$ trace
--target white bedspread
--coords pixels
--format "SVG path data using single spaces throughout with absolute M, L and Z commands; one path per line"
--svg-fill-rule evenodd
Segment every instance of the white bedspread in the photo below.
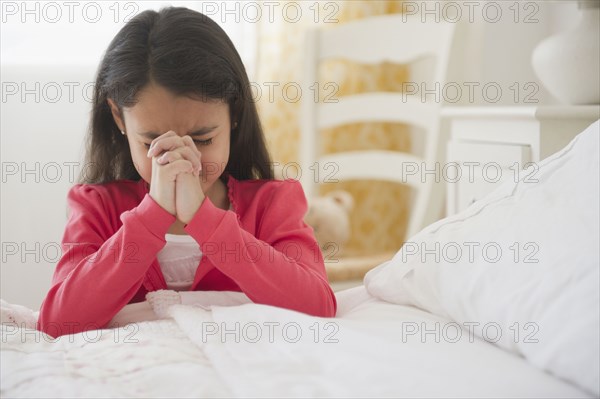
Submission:
M 224 397 L 305 397 L 309 396 L 372 397 L 590 397 L 575 387 L 533 367 L 523 359 L 457 329 L 448 321 L 412 307 L 397 305 L 374 299 L 361 287 L 338 292 L 338 316 L 334 319 L 318 318 L 283 309 L 251 303 L 234 306 L 213 306 L 210 310 L 188 305 L 175 305 L 168 309 L 171 319 L 140 322 L 115 329 L 98 330 L 52 339 L 42 333 L 6 324 L 2 325 L 1 372 L 1 396 L 6 397 Z M 454 342 L 459 330 L 462 337 Z

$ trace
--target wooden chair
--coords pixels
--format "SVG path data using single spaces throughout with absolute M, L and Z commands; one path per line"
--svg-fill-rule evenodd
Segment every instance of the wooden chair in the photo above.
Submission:
M 363 64 L 378 64 L 386 62 L 409 65 L 411 88 L 419 87 L 419 93 L 415 95 L 395 92 L 380 92 L 350 95 L 337 98 L 337 102 L 315 102 L 312 98 L 302 102 L 301 118 L 300 163 L 302 169 L 301 182 L 308 198 L 317 195 L 319 182 L 314 179 L 316 167 L 321 177 L 331 171 L 331 164 L 335 165 L 335 179 L 340 181 L 355 180 L 380 180 L 409 185 L 413 193 L 406 237 L 410 237 L 440 217 L 443 201 L 443 184 L 436 184 L 434 176 L 423 176 L 424 167 L 431 171 L 438 157 L 441 100 L 432 95 L 422 97 L 421 82 L 427 90 L 443 90 L 454 29 L 454 24 L 442 21 L 438 23 L 423 23 L 420 19 L 400 14 L 394 14 L 367 18 L 335 26 L 315 29 L 307 32 L 304 63 L 304 87 L 309 87 L 319 81 L 317 74 L 319 63 L 328 59 L 342 59 Z M 320 130 L 357 122 L 392 122 L 408 124 L 413 138 L 420 142 L 421 154 L 407 153 L 385 150 L 368 150 L 323 154 L 320 142 Z M 358 258 L 343 258 L 338 262 L 326 264 L 330 281 L 361 279 L 367 271 L 393 256 L 396 251 Z M 418 173 L 408 174 L 413 170 L 415 166 Z M 402 169 L 410 162 L 410 168 Z

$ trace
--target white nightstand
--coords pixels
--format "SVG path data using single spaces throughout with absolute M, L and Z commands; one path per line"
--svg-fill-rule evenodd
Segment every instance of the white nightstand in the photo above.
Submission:
M 582 106 L 491 107 L 447 107 L 442 110 L 442 117 L 448 122 L 450 137 L 447 148 L 447 162 L 441 166 L 441 174 L 446 182 L 447 190 L 446 213 L 450 215 L 459 212 L 494 189 L 501 181 L 514 178 L 518 170 L 533 164 L 530 178 L 535 178 L 536 164 L 541 160 L 561 149 L 574 137 L 591 124 L 600 118 L 600 106 L 596 105 Z

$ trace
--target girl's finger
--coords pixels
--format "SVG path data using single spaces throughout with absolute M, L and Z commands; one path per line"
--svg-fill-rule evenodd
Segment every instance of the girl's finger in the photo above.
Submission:
M 183 159 L 183 156 L 176 150 L 172 150 L 174 151 L 167 151 L 163 153 L 157 157 L 157 162 L 161 165 L 171 163 L 178 160 Z
M 180 137 L 173 131 L 168 131 L 168 132 L 158 137 L 151 142 L 150 147 L 148 151 L 148 157 L 152 157 L 156 154 L 160 154 L 162 151 L 166 151 L 181 145 L 184 144 L 180 141 Z
M 194 171 L 198 174 L 202 170 L 201 161 L 201 152 L 197 150 L 196 144 L 193 139 L 189 136 L 185 136 L 182 138 L 187 147 L 188 147 L 198 160 L 198 164 L 194 165 L 198 168 Z
M 166 152 L 158 158 L 160 159 L 164 156 L 166 161 L 170 161 L 178 159 L 185 159 L 189 161 L 193 164 L 195 171 L 201 167 L 200 159 L 197 152 L 187 146 L 182 146 L 184 147 L 179 147 L 173 150 Z
M 179 173 L 192 173 L 193 171 L 193 165 L 188 161 L 184 159 L 180 159 L 173 162 L 165 166 L 165 170 L 171 175 L 172 174 L 173 176 Z
M 175 151 L 179 152 L 180 155 L 185 159 L 191 162 L 194 168 L 194 173 L 198 173 L 201 169 L 201 164 L 200 155 L 196 148 L 190 148 L 188 144 L 184 147 L 181 147 L 176 149 Z
M 201 164 L 200 159 L 196 151 L 192 149 L 187 146 L 183 147 L 179 147 L 174 150 L 170 151 L 164 153 L 158 157 L 157 162 L 162 165 L 172 162 L 177 160 L 184 159 L 188 161 L 192 164 L 193 168 L 193 172 L 198 176 L 201 169 Z
M 193 168 L 192 164 L 188 161 L 183 159 L 180 159 L 168 164 L 163 167 L 163 170 L 167 177 L 171 181 L 175 181 L 178 174 L 183 173 L 193 173 Z

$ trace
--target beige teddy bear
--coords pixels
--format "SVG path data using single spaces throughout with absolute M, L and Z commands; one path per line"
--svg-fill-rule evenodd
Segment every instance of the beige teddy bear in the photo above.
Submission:
M 335 190 L 325 195 L 308 199 L 308 211 L 304 219 L 306 224 L 312 227 L 318 243 L 324 255 L 338 256 L 342 252 L 343 246 L 348 240 L 350 236 L 350 222 L 349 215 L 354 205 L 354 200 L 349 192 L 342 190 Z
M 344 190 L 335 190 L 324 196 L 319 196 L 312 198 L 307 198 L 308 206 L 308 210 L 304 219 L 305 223 L 313 228 L 315 236 L 325 258 L 330 259 L 337 257 L 342 252 L 343 246 L 348 240 L 350 236 L 350 225 L 349 214 L 354 206 L 354 201 L 352 195 L 348 192 Z M 279 163 L 273 163 L 273 170 L 275 178 L 279 180 L 283 180 L 288 177 L 284 171 L 284 166 Z

